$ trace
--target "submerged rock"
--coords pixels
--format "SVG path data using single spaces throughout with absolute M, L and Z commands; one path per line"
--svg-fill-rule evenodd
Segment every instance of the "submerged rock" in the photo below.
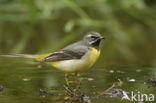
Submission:
M 0 86 L 0 92 L 4 92 L 5 88 L 1 85 Z
M 149 84 L 149 88 L 153 88 L 151 87 L 156 88 L 156 76 L 152 76 L 154 77 L 149 78 L 147 82 Z

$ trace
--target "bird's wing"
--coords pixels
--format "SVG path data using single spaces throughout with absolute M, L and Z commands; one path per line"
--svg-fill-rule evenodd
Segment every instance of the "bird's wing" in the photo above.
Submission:
M 89 48 L 88 47 L 81 44 L 81 42 L 77 42 L 75 43 L 70 45 L 64 48 L 59 51 L 53 53 L 41 60 L 41 62 L 45 62 L 58 61 L 69 60 L 76 59 L 80 59 L 84 54 L 85 56 L 85 52 L 86 54 Z
M 61 50 L 57 52 L 55 52 L 53 53 L 41 60 L 41 62 L 45 62 L 56 61 L 68 60 L 73 59 L 78 59 L 82 57 L 82 56 L 78 54 L 71 51 Z

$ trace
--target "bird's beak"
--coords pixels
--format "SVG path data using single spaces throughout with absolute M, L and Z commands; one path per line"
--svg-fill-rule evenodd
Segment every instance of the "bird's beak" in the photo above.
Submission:
M 105 37 L 101 36 L 100 38 L 101 40 L 105 40 Z

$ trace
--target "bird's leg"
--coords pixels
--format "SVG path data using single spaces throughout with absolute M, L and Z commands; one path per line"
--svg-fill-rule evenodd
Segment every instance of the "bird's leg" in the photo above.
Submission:
M 65 73 L 65 80 L 68 87 L 69 87 L 69 82 L 68 77 L 68 73 Z
M 78 78 L 78 73 L 75 73 L 74 81 L 75 85 L 75 91 L 74 89 L 75 92 L 79 89 L 80 85 L 80 80 Z

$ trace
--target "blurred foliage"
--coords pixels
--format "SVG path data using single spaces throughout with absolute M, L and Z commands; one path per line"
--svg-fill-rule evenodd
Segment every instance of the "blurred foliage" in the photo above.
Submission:
M 106 36 L 107 40 L 103 44 L 105 44 L 105 47 L 102 46 L 102 55 L 98 63 L 101 67 L 104 63 L 105 65 L 120 64 L 140 64 L 151 65 L 156 64 L 156 45 L 156 1 L 154 0 L 91 0 L 93 1 L 87 0 L 0 0 L 0 53 L 34 53 L 32 54 L 41 53 L 45 53 L 52 52 L 68 44 L 81 38 L 86 32 L 92 31 L 96 31 Z

